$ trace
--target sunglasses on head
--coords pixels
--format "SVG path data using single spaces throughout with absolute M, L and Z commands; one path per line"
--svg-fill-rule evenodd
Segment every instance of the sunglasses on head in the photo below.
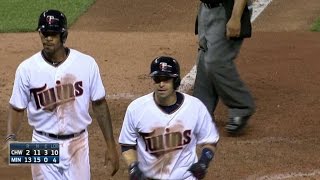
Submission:
M 164 76 L 155 76 L 153 77 L 152 77 L 155 83 L 157 83 L 157 84 L 161 82 L 165 82 L 171 79 L 172 79 L 172 77 Z
M 45 31 L 41 31 L 41 34 L 46 37 L 51 36 L 56 36 L 60 34 L 59 32 L 53 32 Z

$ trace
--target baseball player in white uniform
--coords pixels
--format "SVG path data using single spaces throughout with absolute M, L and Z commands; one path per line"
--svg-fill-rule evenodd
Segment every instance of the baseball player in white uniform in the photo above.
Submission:
M 186 179 L 190 180 L 197 179 L 203 179 L 210 162 L 213 158 L 215 149 L 219 139 L 219 135 L 215 125 L 205 105 L 198 99 L 189 95 L 176 91 L 180 83 L 180 70 L 178 62 L 174 58 L 166 56 L 160 56 L 153 60 L 151 64 L 151 76 L 154 82 L 154 92 L 141 97 L 133 101 L 128 107 L 124 119 L 119 139 L 122 149 L 122 154 L 129 168 L 129 176 L 131 180 L 136 179 L 163 179 L 167 180 L 172 179 Z M 196 149 L 197 145 L 201 147 L 202 151 L 199 160 L 197 156 Z
M 113 135 L 112 126 L 107 103 L 105 99 L 105 90 L 99 73 L 99 69 L 95 60 L 90 56 L 64 46 L 68 34 L 67 29 L 67 20 L 64 14 L 57 10 L 49 10 L 42 12 L 39 18 L 38 29 L 43 46 L 43 50 L 35 54 L 21 63 L 17 68 L 14 83 L 9 110 L 7 142 L 15 140 L 23 118 L 24 110 L 27 109 L 28 123 L 33 129 L 32 142 L 54 142 L 60 144 L 60 160 L 59 164 L 35 164 L 31 165 L 33 179 L 38 180 L 86 180 L 90 179 L 89 148 L 87 127 L 91 124 L 92 120 L 89 114 L 89 105 L 91 100 L 92 107 L 104 136 L 113 169 L 112 175 L 116 173 L 119 167 L 119 160 Z

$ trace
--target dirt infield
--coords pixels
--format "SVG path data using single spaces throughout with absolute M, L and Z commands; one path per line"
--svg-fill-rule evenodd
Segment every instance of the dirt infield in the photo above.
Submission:
M 320 64 L 319 59 L 320 33 L 308 32 L 308 28 L 316 17 L 320 16 L 320 5 L 319 0 L 310 0 L 306 3 L 300 0 L 273 0 L 266 10 L 257 18 L 253 25 L 254 33 L 251 39 L 246 40 L 237 61 L 240 74 L 250 88 L 255 98 L 257 105 L 257 111 L 250 122 L 246 133 L 240 137 L 228 137 L 223 128 L 226 123 L 226 108 L 220 104 L 216 116 L 221 138 L 215 160 L 209 170 L 207 179 L 223 180 L 254 179 L 320 179 L 320 140 L 319 136 L 320 98 Z M 126 107 L 134 98 L 150 91 L 151 82 L 148 77 L 150 61 L 157 55 L 172 55 L 178 59 L 182 67 L 182 75 L 187 74 L 194 64 L 197 50 L 197 39 L 193 34 L 195 15 L 197 8 L 198 0 L 187 3 L 183 0 L 166 0 L 151 2 L 147 0 L 139 0 L 135 2 L 129 2 L 124 0 L 114 1 L 97 0 L 96 4 L 71 27 L 67 43 L 68 46 L 90 54 L 97 59 L 109 96 L 108 100 L 115 130 L 115 138 L 117 139 Z M 13 34 L 0 34 L 0 50 L 2 62 L 0 72 L 0 137 L 4 137 L 6 132 L 7 106 L 11 92 L 15 69 L 21 61 L 40 50 L 41 46 L 37 33 L 15 33 Z M 99 126 L 95 120 L 89 128 L 90 152 L 92 179 L 108 179 L 109 169 L 103 167 L 103 149 L 105 145 L 101 132 L 96 130 Z M 0 160 L 0 179 L 8 180 L 17 179 L 31 179 L 30 166 L 24 166 L 10 167 Z M 19 139 L 23 141 L 31 141 L 31 130 L 25 119 Z M 121 167 L 118 173 L 112 179 L 127 179 L 127 170 L 122 159 Z

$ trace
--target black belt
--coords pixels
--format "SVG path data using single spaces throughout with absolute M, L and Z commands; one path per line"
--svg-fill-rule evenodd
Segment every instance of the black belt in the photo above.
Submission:
M 224 5 L 221 3 L 223 2 L 218 2 L 214 3 L 203 3 L 204 5 L 205 6 L 210 9 Z
M 85 129 L 81 131 L 82 132 L 72 134 L 64 135 L 57 135 L 44 132 L 35 130 L 36 133 L 37 131 L 37 133 L 51 138 L 63 140 L 73 138 L 78 136 L 86 131 Z

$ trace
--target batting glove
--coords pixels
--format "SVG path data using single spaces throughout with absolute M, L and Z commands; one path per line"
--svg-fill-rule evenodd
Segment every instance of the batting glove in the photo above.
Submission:
M 143 172 L 142 172 L 138 166 L 139 164 L 139 162 L 136 162 L 132 163 L 129 167 L 129 179 L 132 180 L 145 180 L 147 179 Z
M 207 172 L 207 169 L 211 160 L 212 160 L 214 156 L 214 152 L 207 148 L 203 148 L 201 156 L 198 162 L 191 165 L 191 167 L 187 170 L 194 174 L 192 175 L 198 179 L 204 179 L 205 176 Z
M 207 172 L 207 169 L 205 165 L 201 163 L 197 162 L 197 163 L 192 164 L 190 168 L 187 170 L 189 171 L 193 174 L 192 175 L 198 179 L 203 179 L 205 176 Z

